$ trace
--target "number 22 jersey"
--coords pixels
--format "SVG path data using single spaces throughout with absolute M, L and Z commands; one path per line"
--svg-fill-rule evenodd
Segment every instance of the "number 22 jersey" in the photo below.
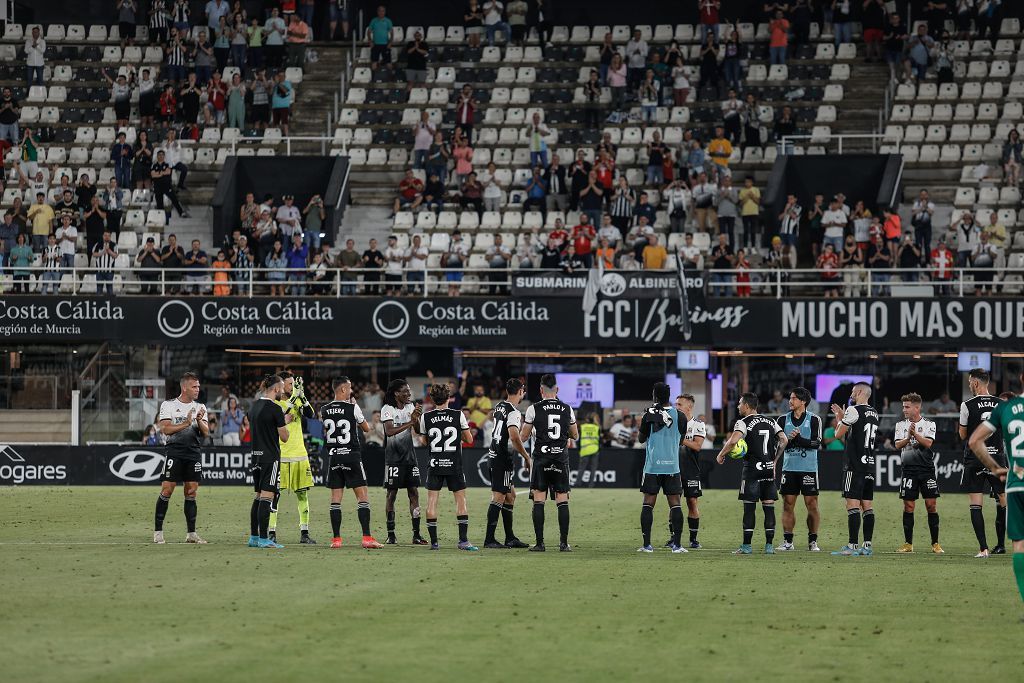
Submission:
M 462 452 L 462 431 L 470 429 L 465 415 L 462 411 L 449 408 L 431 410 L 421 416 L 419 422 L 419 432 L 426 436 L 429 455 L 429 465 L 431 474 L 450 474 L 463 471 Z

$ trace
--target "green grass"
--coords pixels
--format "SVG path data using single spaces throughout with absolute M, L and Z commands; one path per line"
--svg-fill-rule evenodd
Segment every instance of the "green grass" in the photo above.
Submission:
M 370 553 L 353 546 L 330 551 L 326 490 L 313 491 L 313 532 L 322 545 L 271 551 L 244 548 L 251 494 L 240 487 L 208 487 L 200 491 L 199 527 L 210 546 L 150 545 L 155 487 L 8 488 L 0 491 L 0 565 L 4 578 L 0 648 L 4 681 L 209 681 L 296 680 L 396 681 L 473 680 L 656 680 L 674 676 L 713 681 L 778 678 L 793 680 L 962 680 L 1014 675 L 1020 665 L 1005 652 L 1022 635 L 1021 608 L 1008 556 L 976 561 L 965 496 L 949 495 L 939 500 L 945 555 L 937 558 L 923 541 L 912 557 L 890 554 L 902 540 L 899 500 L 884 493 L 877 502 L 876 557 L 843 558 L 807 553 L 744 557 L 728 554 L 738 544 L 741 510 L 733 491 L 712 491 L 703 499 L 702 542 L 709 548 L 686 555 L 638 554 L 639 492 L 577 490 L 572 501 L 574 553 L 510 551 L 457 552 L 453 503 L 445 492 L 440 517 L 441 553 L 404 545 Z M 845 514 L 837 492 L 823 495 L 822 548 L 834 549 L 845 541 Z M 471 538 L 481 544 L 488 491 L 470 491 Z M 185 537 L 180 493 L 175 494 L 165 529 L 171 542 Z M 286 496 L 281 505 L 282 542 L 297 541 L 294 499 Z M 516 531 L 524 540 L 533 539 L 528 500 L 517 505 Z M 358 541 L 354 500 L 345 494 L 345 540 Z M 375 533 L 383 535 L 383 493 L 372 491 Z M 664 500 L 655 510 L 657 543 L 664 542 Z M 557 540 L 556 514 L 548 503 L 548 538 Z M 916 525 L 918 541 L 928 540 L 923 508 Z M 410 536 L 408 515 L 399 514 L 400 539 Z M 802 515 L 798 512 L 797 541 L 803 547 Z M 985 507 L 991 540 L 994 508 Z M 763 539 L 760 510 L 754 548 Z

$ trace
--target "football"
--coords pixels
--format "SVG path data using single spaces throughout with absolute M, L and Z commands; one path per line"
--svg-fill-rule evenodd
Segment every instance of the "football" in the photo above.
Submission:
M 740 439 L 735 445 L 729 453 L 729 457 L 735 459 L 739 459 L 746 456 L 748 449 L 745 439 Z

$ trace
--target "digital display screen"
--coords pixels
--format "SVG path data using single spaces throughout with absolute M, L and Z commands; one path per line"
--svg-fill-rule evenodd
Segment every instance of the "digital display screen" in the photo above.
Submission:
M 614 408 L 614 374 L 610 373 L 557 373 L 555 376 L 559 391 L 558 397 L 573 408 L 578 408 L 582 402 L 598 402 L 602 408 Z
M 968 372 L 973 369 L 978 368 L 987 371 L 991 371 L 991 353 L 987 352 L 967 351 L 958 352 L 958 371 L 963 372 Z
M 827 405 L 835 389 L 842 384 L 847 384 L 865 383 L 870 386 L 873 382 L 873 376 L 869 375 L 820 374 L 815 378 L 815 397 L 818 402 L 823 405 Z
M 722 374 L 712 374 L 708 373 L 708 378 L 711 383 L 711 410 L 721 410 L 723 406 L 722 389 Z
M 677 369 L 682 370 L 708 370 L 710 362 L 710 355 L 708 351 L 702 350 L 679 350 L 677 353 Z
M 680 395 L 683 393 L 682 386 L 682 380 L 676 373 L 667 373 L 665 376 L 664 382 L 670 387 L 672 400 L 674 404 L 675 397 Z

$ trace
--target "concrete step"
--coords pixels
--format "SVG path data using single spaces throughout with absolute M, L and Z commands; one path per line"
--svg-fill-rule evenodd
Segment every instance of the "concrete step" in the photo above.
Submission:
M 69 442 L 71 437 L 71 410 L 14 410 L 0 411 L 0 444 L 23 443 L 50 443 Z

